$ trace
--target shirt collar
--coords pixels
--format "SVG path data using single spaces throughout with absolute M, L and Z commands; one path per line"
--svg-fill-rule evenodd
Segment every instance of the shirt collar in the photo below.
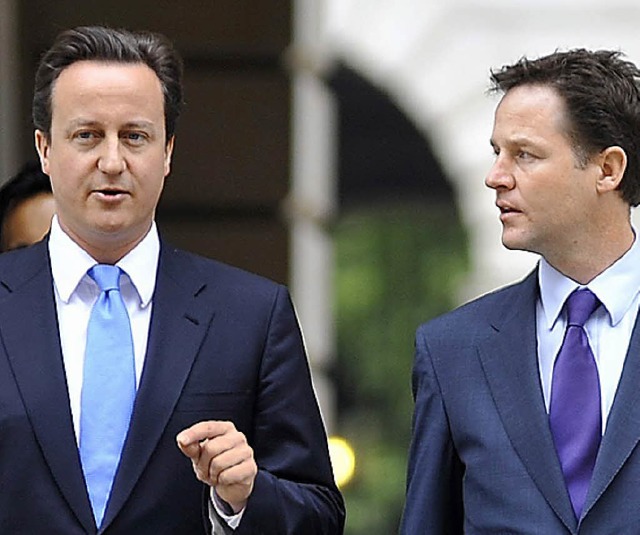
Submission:
M 598 298 L 608 312 L 612 326 L 619 323 L 631 306 L 640 289 L 640 270 L 636 269 L 640 262 L 640 245 L 635 238 L 632 246 L 625 254 L 612 265 L 586 285 Z M 551 329 L 559 317 L 567 297 L 578 287 L 584 287 L 561 273 L 551 266 L 545 259 L 541 258 L 539 266 L 539 281 L 541 301 L 547 326 Z M 634 235 L 637 235 L 634 228 Z
M 66 304 L 86 273 L 97 261 L 93 258 L 64 232 L 60 226 L 57 215 L 54 215 L 48 244 L 53 278 L 58 294 Z M 149 231 L 139 244 L 116 264 L 125 272 L 136 290 L 140 300 L 141 307 L 145 307 L 150 303 L 155 286 L 160 247 L 158 232 L 154 221 Z

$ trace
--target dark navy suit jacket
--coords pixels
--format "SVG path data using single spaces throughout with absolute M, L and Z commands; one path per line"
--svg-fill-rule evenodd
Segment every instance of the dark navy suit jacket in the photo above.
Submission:
M 210 419 L 231 420 L 247 437 L 259 468 L 255 486 L 237 534 L 343 533 L 344 511 L 342 499 L 333 482 L 323 426 L 311 384 L 308 365 L 295 315 L 286 289 L 267 280 L 216 262 L 173 249 L 162 243 L 146 358 L 130 427 L 101 533 L 117 535 L 150 534 L 200 535 L 209 532 L 205 486 L 196 480 L 189 460 L 179 451 L 174 437 L 181 430 L 197 422 Z M 52 534 L 75 535 L 97 533 L 85 487 L 74 434 L 58 331 L 51 274 L 46 240 L 28 249 L 0 255 L 0 532 L 10 534 Z
M 636 322 L 620 381 L 600 448 L 583 512 L 579 520 L 574 516 L 550 432 L 538 371 L 535 309 L 538 296 L 537 271 L 521 282 L 487 295 L 421 326 L 417 332 L 413 382 L 415 408 L 409 466 L 407 496 L 401 530 L 402 535 L 435 534 L 533 534 L 636 535 L 640 533 L 640 452 L 637 446 L 640 438 L 640 329 Z

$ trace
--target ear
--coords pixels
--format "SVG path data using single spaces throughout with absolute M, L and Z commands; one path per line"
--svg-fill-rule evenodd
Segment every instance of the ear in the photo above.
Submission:
M 173 151 L 175 140 L 175 136 L 172 136 L 167 142 L 165 148 L 164 177 L 168 176 L 170 172 L 171 168 L 171 162 Z
M 599 161 L 601 173 L 596 185 L 598 192 L 603 193 L 610 191 L 616 190 L 619 186 L 623 178 L 627 165 L 627 157 L 624 149 L 618 146 L 610 146 L 603 150 L 599 156 Z
M 50 168 L 49 157 L 50 143 L 48 135 L 40 130 L 35 130 L 35 147 L 39 156 L 40 161 L 42 170 L 45 174 L 49 175 L 49 166 Z

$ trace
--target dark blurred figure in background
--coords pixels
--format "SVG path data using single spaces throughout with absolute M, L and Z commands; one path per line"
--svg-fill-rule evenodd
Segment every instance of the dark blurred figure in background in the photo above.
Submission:
M 0 188 L 0 253 L 33 244 L 41 240 L 49 231 L 53 214 L 55 210 L 55 205 L 49 177 L 42 172 L 40 164 L 37 160 L 26 163 L 19 172 Z

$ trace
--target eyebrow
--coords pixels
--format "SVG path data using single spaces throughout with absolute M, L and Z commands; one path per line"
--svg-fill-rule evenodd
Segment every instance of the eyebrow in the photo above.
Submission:
M 512 137 L 508 137 L 505 141 L 505 145 L 516 146 L 536 146 L 540 143 L 537 138 L 533 138 L 533 137 L 517 134 Z M 499 144 L 492 136 L 489 141 L 490 145 L 495 148 Z
M 92 126 L 96 126 L 99 122 L 95 121 L 79 118 L 81 119 L 75 119 L 69 122 L 68 129 L 72 129 L 77 127 Z
M 124 124 L 124 127 L 129 128 L 135 128 L 151 130 L 155 131 L 156 128 L 154 124 L 150 121 L 142 120 L 138 120 L 140 121 L 134 121 L 128 122 Z
M 125 123 L 122 127 L 125 128 L 131 128 L 146 129 L 150 130 L 155 131 L 156 128 L 153 122 L 145 120 L 138 120 Z M 72 120 L 69 124 L 69 129 L 81 127 L 92 127 L 101 126 L 100 121 L 93 120 L 80 118 Z

